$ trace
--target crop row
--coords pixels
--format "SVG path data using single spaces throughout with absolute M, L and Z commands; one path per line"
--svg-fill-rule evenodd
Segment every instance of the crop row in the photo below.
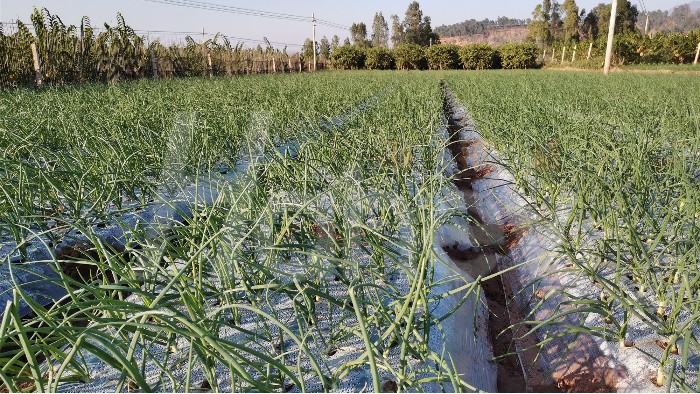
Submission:
M 360 389 L 382 386 L 432 391 L 469 386 L 458 375 L 443 346 L 442 322 L 454 312 L 436 307 L 444 295 L 433 290 L 446 282 L 435 278 L 434 233 L 455 211 L 438 209 L 446 179 L 442 173 L 445 142 L 438 133 L 444 122 L 441 111 L 442 102 L 436 76 L 375 75 L 360 73 L 348 78 L 329 75 L 135 83 L 108 87 L 51 89 L 40 92 L 16 91 L 5 96 L 6 130 L 15 130 L 15 139 L 2 142 L 6 161 L 18 170 L 4 172 L 5 204 L 2 230 L 15 234 L 41 217 L 63 220 L 89 241 L 54 262 L 59 279 L 45 279 L 68 290 L 66 297 L 54 305 L 39 305 L 28 295 L 14 288 L 15 302 L 7 304 L 0 327 L 1 380 L 6 387 L 82 391 L 211 389 L 245 391 Z M 180 226 L 162 229 L 162 237 L 142 240 L 136 230 L 119 253 L 101 242 L 84 219 L 90 217 L 70 193 L 72 188 L 84 194 L 84 202 L 111 183 L 99 177 L 110 176 L 123 182 L 120 190 L 128 195 L 135 189 L 160 194 L 170 182 L 201 182 L 200 175 L 223 164 L 235 175 L 210 205 L 200 207 Z M 183 156 L 194 161 L 176 177 L 162 177 L 174 163 L 166 161 L 174 114 L 198 112 L 199 116 L 179 118 L 189 121 L 187 141 L 174 149 L 193 149 Z M 75 211 L 34 213 L 39 203 L 73 203 Z M 29 304 L 34 314 L 21 319 L 17 307 L 21 301 Z M 291 140 L 295 152 L 277 150 L 278 145 Z M 42 177 L 17 177 L 20 172 L 38 171 Z M 116 190 L 109 199 L 91 201 L 114 202 L 123 196 Z M 462 282 L 463 290 L 475 289 L 475 285 Z M 145 197 L 133 195 L 137 208 Z M 79 274 L 66 274 L 66 263 Z M 248 166 L 234 166 L 239 160 L 248 160 Z
M 529 198 L 541 219 L 558 238 L 559 250 L 594 286 L 590 294 L 574 298 L 566 311 L 552 317 L 551 325 L 577 311 L 600 318 L 585 320 L 583 329 L 606 340 L 618 341 L 622 347 L 631 340 L 630 332 L 641 327 L 662 337 L 664 352 L 660 356 L 658 384 L 672 380 L 685 390 L 692 390 L 698 369 L 689 360 L 700 351 L 698 340 L 700 321 L 700 125 L 698 82 L 694 77 L 678 77 L 621 75 L 603 79 L 599 74 L 514 74 L 451 75 L 448 80 L 464 104 L 473 114 L 480 130 L 502 155 L 503 163 L 513 174 L 522 193 Z M 672 362 L 678 366 L 667 380 Z M 682 348 L 680 359 L 671 359 Z

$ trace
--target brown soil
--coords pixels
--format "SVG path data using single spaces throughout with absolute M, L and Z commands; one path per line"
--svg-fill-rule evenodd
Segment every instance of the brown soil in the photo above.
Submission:
M 61 268 L 65 275 L 71 278 L 82 283 L 88 283 L 103 276 L 96 264 L 90 263 L 87 261 L 100 261 L 100 256 L 96 248 L 92 245 L 81 243 L 77 243 L 72 245 L 61 248 L 56 251 L 56 258 L 60 263 Z M 127 261 L 130 257 L 123 246 L 118 245 L 114 246 L 108 246 L 115 255 L 119 255 Z M 115 279 L 111 273 L 107 273 L 110 282 L 114 282 Z M 79 260 L 74 262 L 70 260 Z
M 440 39 L 442 43 L 453 43 L 461 46 L 470 44 L 485 43 L 494 46 L 499 46 L 505 43 L 514 42 L 523 42 L 527 39 L 528 31 L 527 26 L 506 26 L 502 27 L 492 27 L 487 29 L 485 33 L 453 37 L 441 36 Z

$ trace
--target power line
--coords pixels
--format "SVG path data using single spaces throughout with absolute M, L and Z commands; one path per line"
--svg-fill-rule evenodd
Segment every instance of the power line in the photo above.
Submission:
M 149 2 L 184 7 L 189 8 L 243 15 L 282 20 L 310 23 L 312 22 L 312 18 L 305 16 L 266 11 L 230 6 L 193 0 L 143 0 Z M 350 27 L 326 20 L 318 19 L 316 21 L 318 25 L 344 30 L 349 30 Z
M 644 1 L 642 0 L 638 0 L 638 1 L 641 5 L 643 12 L 644 13 L 646 14 L 647 12 Z
M 201 35 L 201 32 L 185 31 L 152 30 L 136 29 L 132 29 L 135 33 L 148 35 L 153 34 L 163 34 L 175 36 L 190 36 Z M 258 43 L 266 43 L 266 41 L 257 39 L 236 37 L 220 33 L 205 33 L 205 36 L 213 37 L 218 36 L 229 39 L 231 41 Z M 303 45 L 282 42 L 268 41 L 271 44 L 284 46 L 303 47 Z M 18 26 L 18 22 L 0 22 L 3 25 Z M 91 27 L 92 30 L 98 31 L 106 31 L 106 29 L 98 27 Z M 33 26 L 25 24 L 25 27 L 30 30 L 35 30 Z

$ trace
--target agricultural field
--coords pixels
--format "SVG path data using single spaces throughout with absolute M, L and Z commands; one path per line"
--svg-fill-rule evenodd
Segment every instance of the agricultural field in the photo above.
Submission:
M 11 391 L 383 391 L 566 390 L 575 384 L 555 372 L 570 360 L 566 351 L 553 358 L 552 346 L 565 341 L 573 354 L 583 337 L 626 375 L 587 388 L 616 389 L 621 382 L 636 390 L 698 391 L 700 296 L 700 80 L 693 76 L 506 71 L 342 72 L 164 80 L 0 91 L 0 297 L 4 310 L 0 327 L 0 386 Z M 502 371 L 510 366 L 524 372 L 508 381 Z M 523 360 L 540 364 L 539 379 Z

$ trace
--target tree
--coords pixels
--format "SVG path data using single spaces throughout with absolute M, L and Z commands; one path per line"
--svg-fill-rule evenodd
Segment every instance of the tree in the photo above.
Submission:
M 456 69 L 459 65 L 460 61 L 459 54 L 459 46 L 452 44 L 442 44 L 438 45 L 433 45 L 425 50 L 425 55 L 430 69 L 437 69 L 441 70 L 452 69 Z
M 629 0 L 618 0 L 618 17 L 619 29 L 616 24 L 616 32 L 624 33 L 629 32 L 636 32 L 637 30 L 636 26 L 639 13 L 637 7 L 633 5 Z
M 340 39 L 338 35 L 334 35 L 331 42 L 331 52 L 334 52 L 340 45 Z
M 432 30 L 431 23 L 431 19 L 429 16 L 425 16 L 420 28 L 422 40 L 423 40 L 424 45 L 440 44 L 440 39 L 439 35 Z
M 375 14 L 372 29 L 373 30 L 372 37 L 372 47 L 379 47 L 388 48 L 389 34 L 389 30 L 388 25 L 382 13 L 380 12 Z
M 384 47 L 374 47 L 368 49 L 366 55 L 366 60 L 365 64 L 368 69 L 373 70 L 383 70 L 392 69 L 394 66 L 394 59 L 390 50 Z
M 416 44 L 410 43 L 402 43 L 394 49 L 394 56 L 397 68 L 403 70 L 420 69 L 425 68 L 426 64 L 425 58 L 422 47 Z
M 504 69 L 530 69 L 538 67 L 537 59 L 539 55 L 539 49 L 535 44 L 529 43 L 507 43 L 500 47 L 499 51 L 501 58 L 501 64 Z
M 392 15 L 392 34 L 391 39 L 393 47 L 397 47 L 399 45 L 404 42 L 404 31 L 402 23 L 397 15 Z
M 353 69 L 359 69 L 364 67 L 365 59 L 365 54 L 364 49 L 355 45 L 348 45 L 346 46 L 338 47 L 336 51 L 331 55 L 332 64 L 334 68 L 346 70 Z
M 370 45 L 367 39 L 367 27 L 365 23 L 362 22 L 358 23 L 352 23 L 350 30 L 353 44 L 362 47 L 367 47 Z
M 420 25 L 422 21 L 423 17 L 422 12 L 420 9 L 419 2 L 413 1 L 409 6 L 405 14 L 405 18 L 403 24 L 404 28 L 404 32 L 405 42 L 421 45 L 419 42 L 420 40 Z
M 350 46 L 351 44 L 350 40 L 347 36 L 344 41 L 343 46 Z
M 417 1 L 413 1 L 409 6 L 406 12 L 403 24 L 403 37 L 402 42 L 409 43 L 413 43 L 422 46 L 427 46 L 433 43 L 439 43 L 439 36 L 432 31 L 430 17 L 424 17 L 419 4 Z
M 617 34 L 636 31 L 636 24 L 639 12 L 636 7 L 631 4 L 629 0 L 617 0 L 618 9 L 616 21 L 615 32 Z M 598 29 L 599 35 L 608 35 L 611 12 L 611 4 L 600 4 L 592 10 L 596 12 L 598 19 Z
M 550 20 L 550 36 L 554 42 L 563 40 L 563 23 L 561 15 L 561 6 L 556 0 L 551 3 Z
M 563 24 L 563 40 L 567 42 L 572 41 L 578 41 L 579 37 L 579 25 L 580 19 L 579 14 L 579 10 L 575 0 L 565 0 L 562 5 L 562 9 L 564 13 Z
M 580 31 L 580 38 L 588 40 L 598 40 L 599 30 L 598 28 L 599 24 L 599 20 L 598 15 L 595 10 L 591 10 L 586 16 L 583 20 Z
M 313 58 L 314 54 L 314 48 L 313 41 L 310 39 L 306 39 L 303 45 L 302 49 L 302 53 L 305 58 Z M 318 42 L 317 44 L 316 52 L 318 55 Z
M 538 4 L 532 14 L 532 20 L 528 27 L 528 33 L 531 39 L 542 47 L 550 44 L 552 39 L 550 29 L 550 20 L 551 4 L 550 0 L 544 0 L 543 4 Z
M 331 45 L 328 39 L 324 36 L 320 41 L 319 50 L 320 57 L 324 59 L 329 59 L 330 57 L 331 49 Z
M 462 65 L 466 69 L 477 70 L 492 69 L 496 64 L 496 58 L 497 54 L 496 50 L 487 44 L 472 44 L 460 48 L 459 53 Z

